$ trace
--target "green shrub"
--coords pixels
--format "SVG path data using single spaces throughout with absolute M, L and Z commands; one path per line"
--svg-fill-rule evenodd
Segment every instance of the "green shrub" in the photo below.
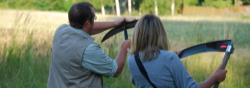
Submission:
M 169 14 L 171 10 L 170 6 L 171 8 L 171 0 L 157 0 L 158 8 L 158 13 L 161 15 Z M 155 4 L 154 0 L 143 0 L 142 4 L 141 2 L 140 11 L 143 13 L 154 13 L 155 11 Z
M 198 2 L 196 1 L 198 0 L 184 0 L 185 5 L 192 6 L 196 6 Z
M 250 0 L 241 0 L 244 6 L 245 5 L 250 5 Z
M 50 10 L 63 11 L 67 11 L 72 4 L 76 2 L 83 1 L 87 1 L 85 0 L 0 0 L 0 7 L 3 8 L 21 9 L 32 9 L 43 10 L 47 10 L 52 11 Z
M 205 6 L 209 6 L 217 8 L 223 8 L 232 6 L 232 0 L 205 0 L 204 4 Z

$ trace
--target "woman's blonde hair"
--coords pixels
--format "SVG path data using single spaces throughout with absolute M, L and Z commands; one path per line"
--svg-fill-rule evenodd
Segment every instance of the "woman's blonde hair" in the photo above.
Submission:
M 132 53 L 134 54 L 137 52 L 142 52 L 143 54 L 143 60 L 149 60 L 153 58 L 153 57 L 158 55 L 161 49 L 162 50 L 168 50 L 169 48 L 167 36 L 163 25 L 161 21 L 157 16 L 150 14 L 143 16 L 137 23 L 135 26 L 135 30 L 133 34 L 131 48 Z

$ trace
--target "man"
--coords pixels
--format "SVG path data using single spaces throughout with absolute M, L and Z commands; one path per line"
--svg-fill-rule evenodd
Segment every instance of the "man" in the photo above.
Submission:
M 124 20 L 120 20 L 113 22 L 94 22 L 95 14 L 93 6 L 89 3 L 85 2 L 80 2 L 82 3 L 77 3 L 72 6 L 68 12 L 68 16 L 70 25 L 61 25 L 55 33 L 52 48 L 52 60 L 49 75 L 47 88 L 102 88 L 102 76 L 116 76 L 120 74 L 124 66 L 125 59 L 127 54 L 127 50 L 130 46 L 129 41 L 124 41 L 121 46 L 120 51 L 117 56 L 115 61 L 105 54 L 98 44 L 97 45 L 89 35 L 97 34 L 117 25 L 121 24 Z

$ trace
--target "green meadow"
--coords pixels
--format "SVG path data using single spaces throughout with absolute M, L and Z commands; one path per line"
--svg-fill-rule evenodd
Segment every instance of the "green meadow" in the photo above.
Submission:
M 15 17 L 15 18 L 0 21 L 0 69 L 0 88 L 44 88 L 46 87 L 49 69 L 51 58 L 51 43 L 55 29 L 62 23 L 66 23 L 65 18 L 59 19 L 63 21 L 58 22 L 58 19 L 54 18 L 46 19 L 39 19 L 39 23 L 37 20 L 38 18 L 30 14 L 22 14 L 18 13 L 13 15 L 9 15 Z M 172 51 L 179 51 L 193 45 L 210 41 L 226 39 L 232 39 L 234 43 L 235 48 L 235 52 L 231 57 L 227 67 L 228 72 L 226 80 L 222 83 L 221 82 L 220 88 L 250 88 L 249 80 L 250 82 L 250 54 L 249 56 L 250 48 L 250 22 L 240 21 L 227 21 L 219 20 L 221 21 L 205 20 L 176 20 L 162 19 L 166 30 L 170 45 Z M 203 54 L 196 55 L 187 58 L 182 61 L 185 66 L 190 73 L 197 82 L 200 82 L 206 79 L 216 68 L 220 63 L 223 57 L 223 53 L 205 53 Z M 103 43 L 100 42 L 102 37 L 106 32 L 93 36 L 96 42 L 100 44 L 106 53 L 112 57 L 115 57 L 118 51 L 120 45 L 123 40 L 123 32 L 111 38 L 107 41 Z M 105 88 L 133 88 L 131 81 L 131 77 L 126 66 L 121 75 L 117 78 L 105 77 L 104 83 Z M 129 32 L 130 38 L 134 29 L 130 29 Z

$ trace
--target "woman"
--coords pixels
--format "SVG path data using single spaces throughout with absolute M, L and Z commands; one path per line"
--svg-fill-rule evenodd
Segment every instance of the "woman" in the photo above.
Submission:
M 199 84 L 196 83 L 189 74 L 181 62 L 178 56 L 173 52 L 168 51 L 169 47 L 168 44 L 167 35 L 162 24 L 162 23 L 159 18 L 153 15 L 146 15 L 143 17 L 137 22 L 133 36 L 131 44 L 131 51 L 132 55 L 129 55 L 128 60 L 129 69 L 132 75 L 132 79 L 134 84 L 137 88 L 150 88 L 153 86 L 146 79 L 142 74 L 139 69 L 135 59 L 139 59 L 134 57 L 134 53 L 139 53 L 139 57 L 149 77 L 149 78 L 152 82 L 157 88 L 209 88 L 213 86 L 216 82 L 220 82 L 224 80 L 226 75 L 226 70 L 220 69 L 216 70 L 207 80 Z

